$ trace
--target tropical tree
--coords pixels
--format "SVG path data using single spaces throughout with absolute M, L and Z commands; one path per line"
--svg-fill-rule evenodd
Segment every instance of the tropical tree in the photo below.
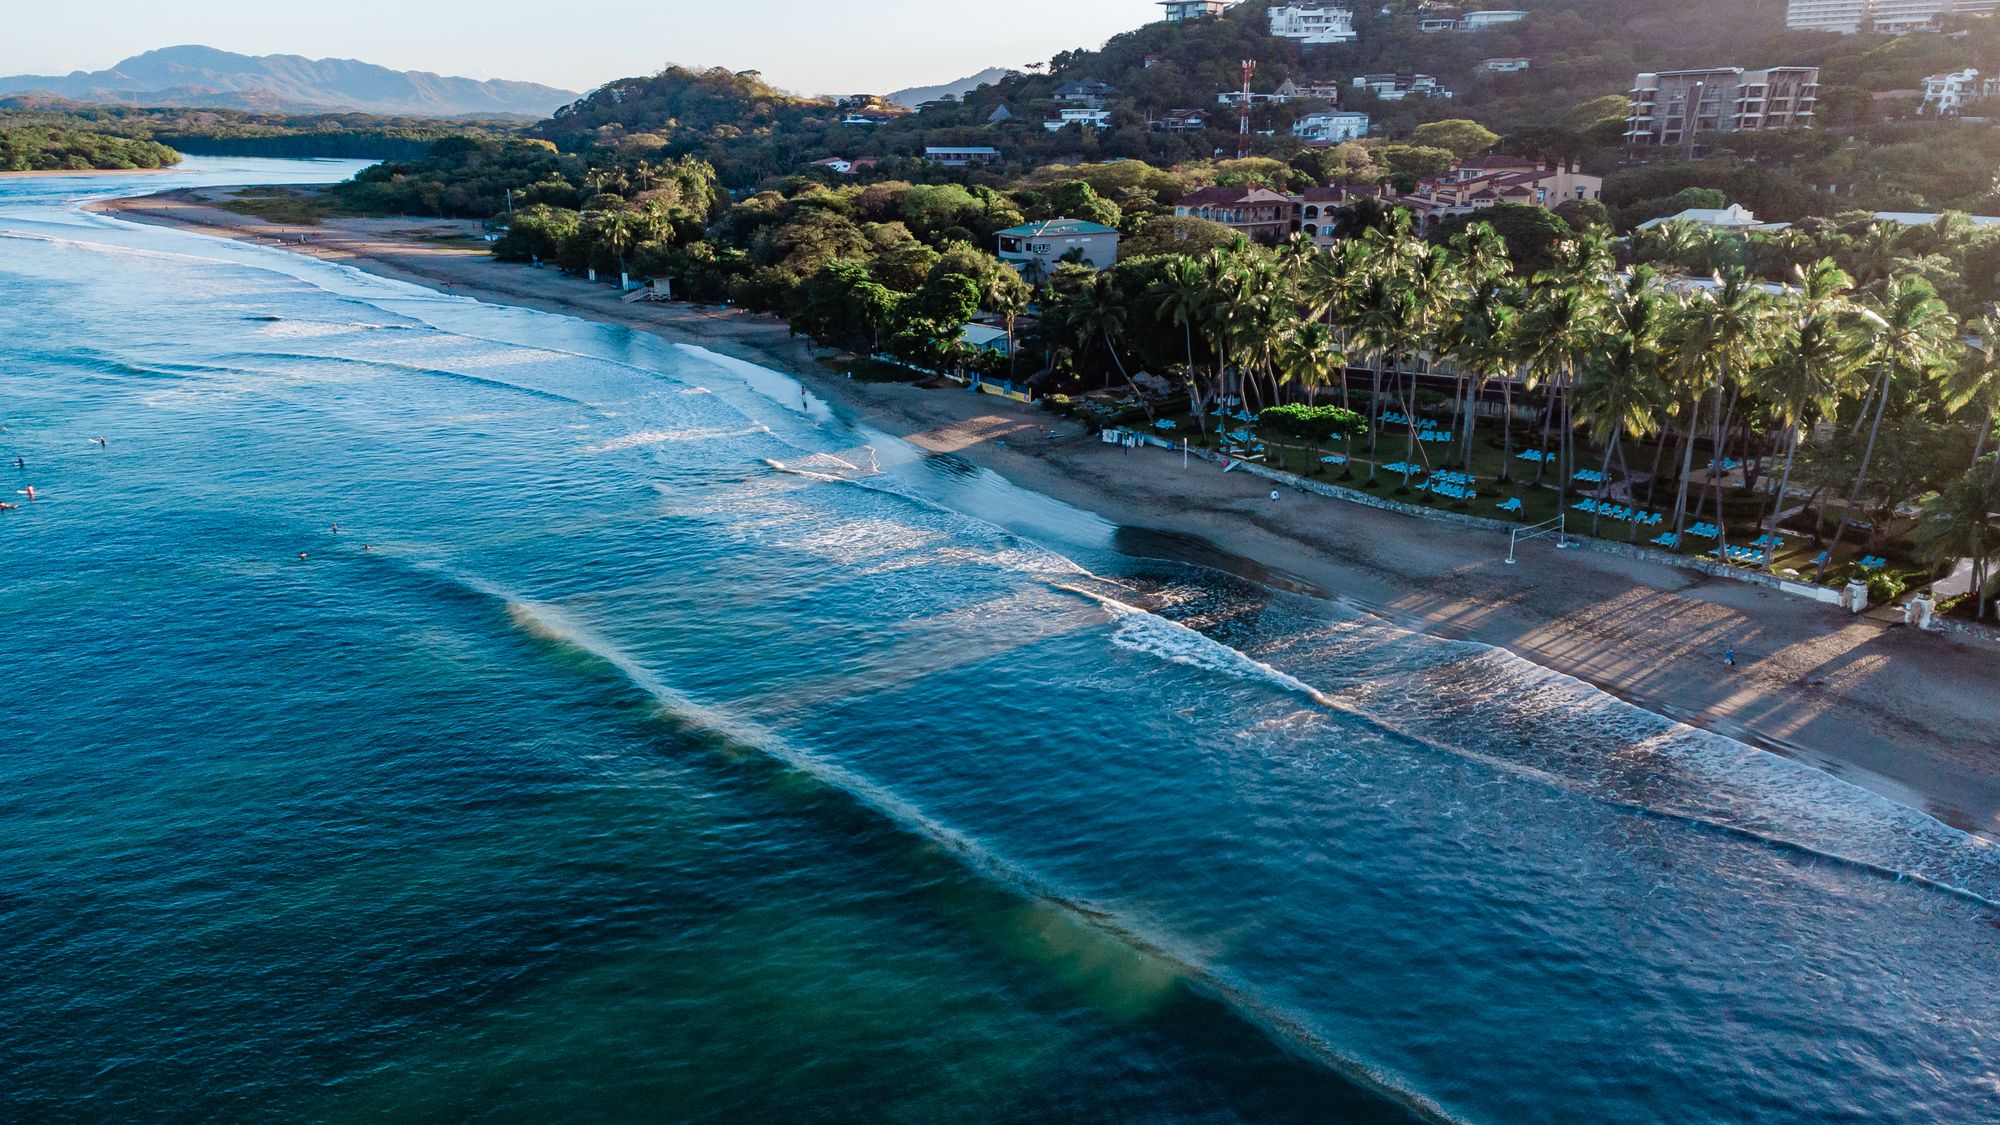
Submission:
M 1193 345 L 1195 326 L 1204 319 L 1207 305 L 1214 299 L 1209 274 L 1198 260 L 1183 256 L 1176 256 L 1168 260 L 1162 273 L 1152 286 L 1152 295 L 1158 300 L 1157 315 L 1183 329 L 1186 361 L 1183 376 L 1189 390 L 1192 410 L 1205 441 L 1207 435 L 1206 396 L 1197 379 Z
M 1952 563 L 1964 558 L 1971 563 L 1971 589 L 1976 602 L 1976 618 L 1986 620 L 1993 582 L 1992 563 L 2000 550 L 2000 493 L 2000 457 L 1987 457 L 1963 476 L 1923 502 L 1919 522 L 1912 535 L 1923 558 L 1934 564 Z
M 1727 527 L 1722 508 L 1727 439 L 1734 420 L 1735 395 L 1740 393 L 1740 381 L 1756 368 L 1772 345 L 1772 325 L 1766 293 L 1739 267 L 1717 276 L 1715 284 L 1682 310 L 1680 342 L 1691 371 L 1699 371 L 1707 379 L 1710 401 L 1712 462 L 1707 485 L 1714 495 L 1714 519 L 1721 548 L 1728 547 Z M 1694 450 L 1698 440 L 1692 415 L 1683 460 L 1676 514 L 1676 536 L 1683 534 Z
M 1662 300 L 1655 273 L 1649 266 L 1636 267 L 1613 303 L 1607 325 L 1612 333 L 1583 364 L 1575 390 L 1575 399 L 1583 409 L 1591 435 L 1605 445 L 1599 476 L 1607 480 L 1615 456 L 1623 463 L 1619 445 L 1625 436 L 1642 437 L 1655 431 L 1658 425 L 1657 409 L 1665 395 L 1660 347 L 1664 322 Z M 1593 507 L 1591 535 L 1598 533 L 1600 515 Z M 1632 521 L 1631 536 L 1636 538 L 1639 523 Z
M 1929 284 L 1921 279 L 1893 277 L 1886 282 L 1873 341 L 1873 357 L 1878 372 L 1871 395 L 1874 401 L 1867 441 L 1827 558 L 1840 548 L 1866 486 L 1888 402 L 1899 380 L 1907 384 L 1924 382 L 1955 358 L 1951 349 L 1958 347 L 1956 320 Z M 1864 399 L 1863 418 L 1868 418 L 1868 402 Z
M 1975 413 L 1977 431 L 1972 459 L 1976 466 L 1983 456 L 2000 412 L 2000 315 L 1991 311 L 1965 325 L 1967 345 L 1958 367 L 1949 382 L 1944 404 L 1952 412 L 1970 407 Z
M 1804 423 L 1834 413 L 1842 396 L 1852 388 L 1868 358 L 1867 339 L 1862 330 L 1868 315 L 1846 295 L 1854 282 L 1829 258 L 1823 258 L 1809 269 L 1798 269 L 1782 310 L 1783 335 L 1775 351 L 1774 361 L 1763 369 L 1758 380 L 1758 394 L 1767 401 L 1786 454 L 1767 531 L 1763 563 L 1768 570 L 1775 555 L 1778 526 L 1784 512 Z
M 1125 330 L 1127 312 L 1125 303 L 1110 275 L 1101 273 L 1071 298 L 1066 307 L 1066 320 L 1079 339 L 1100 341 L 1121 378 L 1145 411 L 1149 422 L 1155 417 L 1152 404 L 1132 379 L 1120 353 L 1118 343 Z
M 1550 385 L 1543 429 L 1542 456 L 1536 479 L 1538 484 L 1546 467 L 1551 426 L 1559 427 L 1558 490 L 1565 492 L 1574 473 L 1574 425 L 1572 391 L 1579 367 L 1597 350 L 1605 333 L 1605 279 L 1610 269 L 1610 246 L 1600 235 L 1589 234 L 1561 246 L 1559 267 L 1534 276 L 1524 317 L 1524 338 L 1529 341 L 1530 379 Z

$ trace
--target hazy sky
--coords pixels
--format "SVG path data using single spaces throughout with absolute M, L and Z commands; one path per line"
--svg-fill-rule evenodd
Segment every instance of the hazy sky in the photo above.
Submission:
M 772 84 L 804 93 L 875 91 L 946 82 L 994 65 L 1018 68 L 1066 48 L 1099 45 L 1110 35 L 1155 19 L 1159 10 L 1151 0 L 862 0 L 618 0 L 479 0 L 9 0 L 0 39 L 0 74 L 55 74 L 100 69 L 148 49 L 191 42 L 251 54 L 284 53 L 355 58 L 399 69 L 530 80 L 582 91 L 615 77 L 654 72 L 669 63 L 761 70 Z

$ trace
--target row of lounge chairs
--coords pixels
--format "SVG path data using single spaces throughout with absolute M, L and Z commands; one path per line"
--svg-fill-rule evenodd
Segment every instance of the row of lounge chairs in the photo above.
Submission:
M 1586 499 L 1574 505 L 1576 509 L 1610 519 L 1634 522 L 1642 526 L 1656 526 L 1664 521 L 1664 516 L 1659 513 L 1641 511 L 1628 506 L 1590 499 Z
M 1578 482 L 1589 483 L 1603 483 L 1606 477 L 1600 470 L 1579 470 L 1573 475 L 1573 479 Z

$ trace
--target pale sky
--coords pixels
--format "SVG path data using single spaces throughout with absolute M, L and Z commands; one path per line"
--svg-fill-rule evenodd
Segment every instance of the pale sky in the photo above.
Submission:
M 9 0 L 0 37 L 0 74 L 55 74 L 102 69 L 149 48 L 194 43 L 249 54 L 281 53 L 354 58 L 395 68 L 475 77 L 521 79 L 584 91 L 612 78 L 655 72 L 670 63 L 761 70 L 772 84 L 802 93 L 873 92 L 948 82 L 994 65 L 1017 69 L 1067 48 L 1098 46 L 1111 35 L 1159 18 L 1152 0 L 861 0 L 582 0 Z

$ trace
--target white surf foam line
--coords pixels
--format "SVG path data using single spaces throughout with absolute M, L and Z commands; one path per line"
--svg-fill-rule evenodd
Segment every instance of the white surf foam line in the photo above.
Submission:
M 1436 738 L 1348 704 L 1283 671 L 1187 627 L 1098 592 L 1053 581 L 1050 586 L 1100 604 L 1119 625 L 1112 638 L 1119 647 L 1244 680 L 1262 682 L 1300 696 L 1418 746 L 1444 751 L 1582 798 L 1652 819 L 1690 824 L 1715 833 L 1845 867 L 1894 881 L 1918 885 L 1994 910 L 2000 910 L 2000 899 L 1944 877 L 1845 853 L 1783 835 L 1781 825 L 1762 828 L 1726 821 L 1716 814 L 1655 806 L 1584 787 L 1578 780 L 1550 770 Z M 1828 774 L 1827 781 L 1846 790 L 1842 796 L 1887 812 L 1917 816 L 1937 830 L 1961 837 L 1967 846 L 1980 846 L 1982 841 Z M 1787 762 L 1767 751 L 1676 723 L 1676 731 L 1731 744 L 1743 753 Z M 1523 660 L 1538 673 L 1570 680 L 1585 691 L 1598 692 L 1589 685 Z M 1786 762 L 1799 770 L 1812 767 Z
M 759 424 L 731 429 L 720 427 L 695 428 L 676 430 L 656 430 L 629 434 L 586 447 L 585 453 L 600 454 L 644 447 L 684 443 L 717 441 L 770 433 L 769 427 Z
M 554 606 L 522 599 L 463 577 L 457 579 L 501 602 L 516 627 L 547 642 L 574 648 L 615 668 L 675 720 L 770 757 L 854 799 L 868 809 L 946 849 L 981 876 L 1026 897 L 1055 905 L 1090 927 L 1172 966 L 1191 985 L 1224 1005 L 1251 1024 L 1309 1054 L 1317 1063 L 1424 1119 L 1450 1125 L 1457 1121 L 1433 1100 L 1398 1084 L 1388 1072 L 1341 1051 L 1312 1031 L 1303 1018 L 1261 1002 L 1244 983 L 1225 978 L 1191 954 L 1174 952 L 1175 941 L 1143 932 L 1117 912 L 1065 894 L 1057 884 L 944 823 L 863 776 L 798 749 L 780 735 L 744 717 L 695 700 L 667 685 L 637 660 Z

